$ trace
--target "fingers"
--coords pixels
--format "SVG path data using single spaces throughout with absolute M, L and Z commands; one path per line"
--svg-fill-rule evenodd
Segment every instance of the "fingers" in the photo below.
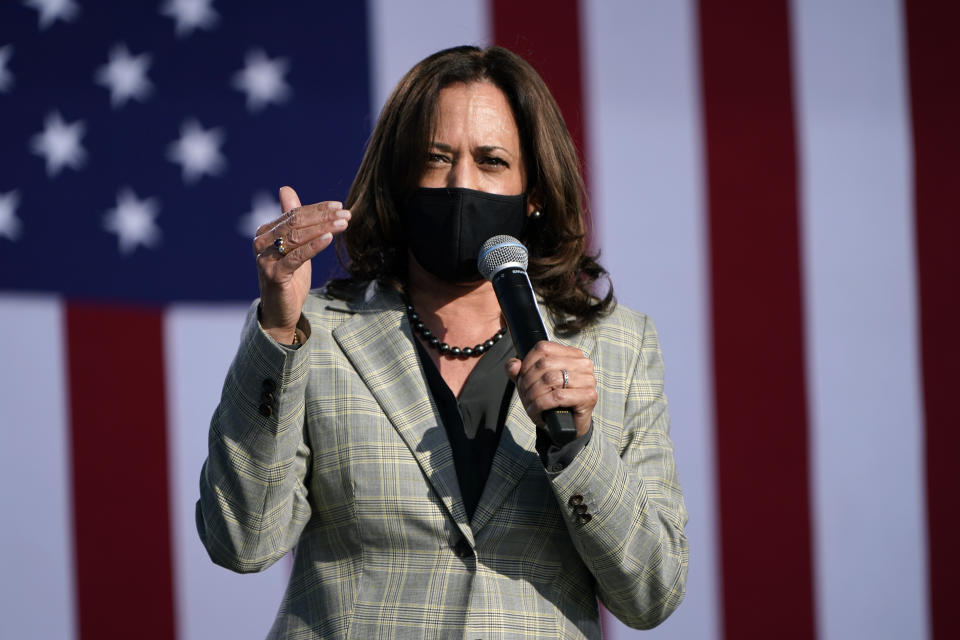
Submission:
M 259 254 L 269 249 L 279 236 L 283 235 L 285 247 L 290 251 L 296 245 L 302 245 L 325 233 L 338 233 L 346 229 L 350 215 L 349 211 L 342 209 L 342 203 L 334 201 L 327 201 L 291 209 L 278 218 L 260 227 L 254 240 L 254 252 Z
M 332 233 L 327 232 L 319 235 L 313 235 L 306 242 L 297 245 L 292 249 L 288 247 L 283 257 L 277 261 L 278 271 L 281 273 L 287 271 L 291 273 L 325 249 L 332 243 L 333 237 Z
M 523 360 L 511 359 L 506 366 L 506 372 L 514 381 L 526 411 L 538 426 L 541 422 L 540 414 L 545 410 L 563 407 L 573 410 L 578 428 L 578 433 L 588 428 L 590 417 L 597 401 L 596 379 L 592 362 L 581 350 L 551 342 L 543 341 L 537 344 Z M 567 374 L 566 386 L 564 386 L 564 370 Z
M 283 279 L 330 245 L 334 235 L 347 229 L 350 213 L 342 208 L 342 202 L 328 201 L 302 206 L 296 193 L 290 186 L 280 188 L 280 201 L 284 213 L 276 219 L 260 227 L 252 245 L 261 271 L 271 280 L 277 278 Z
M 594 388 L 596 384 L 592 362 L 581 350 L 552 342 L 541 341 L 534 347 L 516 370 L 518 390 L 523 394 L 540 393 L 557 389 L 563 390 L 564 384 L 563 370 L 567 372 L 567 389 L 574 389 L 584 387 Z M 514 359 L 509 363 L 518 362 Z
M 259 226 L 256 232 L 255 236 L 259 236 L 274 228 L 283 221 L 292 210 L 299 208 L 301 204 L 298 196 L 293 188 L 288 186 L 280 187 L 279 193 L 280 207 L 281 215 Z
M 523 400 L 524 408 L 535 424 L 542 424 L 542 413 L 550 409 L 565 408 L 569 409 L 574 413 L 575 423 L 579 423 L 579 416 L 585 416 L 588 420 L 597 401 L 597 389 L 568 389 L 562 390 L 558 389 L 533 397 L 528 397 Z
M 293 209 L 300 207 L 301 205 L 298 195 L 292 187 L 288 186 L 282 186 L 279 191 L 279 195 L 282 212 L 287 212 Z

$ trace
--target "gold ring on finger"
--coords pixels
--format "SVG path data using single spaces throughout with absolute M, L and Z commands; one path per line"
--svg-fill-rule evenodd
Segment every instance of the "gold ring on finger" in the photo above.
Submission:
M 278 253 L 283 257 L 286 253 L 286 247 L 285 247 L 283 235 L 279 235 L 274 241 L 273 244 L 277 249 Z

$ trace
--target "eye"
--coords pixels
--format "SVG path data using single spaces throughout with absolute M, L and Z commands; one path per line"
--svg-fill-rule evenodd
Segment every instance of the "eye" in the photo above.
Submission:
M 428 152 L 427 159 L 429 163 L 437 164 L 448 163 L 450 158 L 444 154 L 432 152 Z
M 481 161 L 481 163 L 495 166 L 510 167 L 509 163 L 505 160 L 497 156 L 485 156 Z

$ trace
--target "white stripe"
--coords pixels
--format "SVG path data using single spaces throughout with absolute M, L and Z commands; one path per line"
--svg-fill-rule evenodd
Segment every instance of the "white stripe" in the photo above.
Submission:
M 3 574 L 0 585 L 0 638 L 74 638 L 75 617 L 71 456 L 63 311 L 58 298 L 0 296 L 0 361 L 6 369 L 0 391 L 3 409 L 3 441 L 0 447 L 0 548 L 4 551 Z
M 818 636 L 826 640 L 856 638 L 922 639 L 928 636 L 922 408 L 920 404 L 910 141 L 902 15 L 897 0 L 815 0 L 792 4 L 798 137 L 801 159 L 802 219 L 808 374 L 811 408 L 811 464 Z
M 603 263 L 611 272 L 619 302 L 650 314 L 658 325 L 667 368 L 666 390 L 669 396 L 677 463 L 690 518 L 687 532 L 692 547 L 686 601 L 670 619 L 645 637 L 709 639 L 719 637 L 718 554 L 716 539 L 712 377 L 708 303 L 707 252 L 702 165 L 698 55 L 695 9 L 689 1 L 660 0 L 644 2 L 591 0 L 582 4 L 583 31 L 586 56 L 587 113 L 591 187 Z M 606 638 L 624 638 L 634 633 L 619 625 L 606 625 Z
M 487 46 L 491 42 L 490 9 L 486 0 L 410 0 L 403 2 L 392 0 L 372 0 L 369 4 L 369 14 L 372 70 L 372 114 L 379 114 L 381 107 L 402 76 L 416 63 L 430 54 L 445 48 L 460 45 Z
M 246 576 L 232 573 L 213 564 L 199 540 L 195 523 L 195 504 L 199 497 L 199 473 L 206 456 L 209 421 L 218 402 L 226 371 L 237 349 L 241 326 L 247 307 L 227 306 L 209 307 L 179 305 L 168 308 L 165 318 L 165 357 L 169 411 L 170 489 L 175 595 L 178 635 L 181 640 L 238 637 L 265 637 L 278 610 L 289 571 L 289 564 L 285 559 L 262 574 Z

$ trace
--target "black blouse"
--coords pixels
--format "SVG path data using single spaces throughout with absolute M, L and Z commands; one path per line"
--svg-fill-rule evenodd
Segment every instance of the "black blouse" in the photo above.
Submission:
M 418 338 L 414 338 L 429 389 L 437 406 L 451 446 L 456 472 L 467 515 L 471 518 L 481 497 L 494 457 L 515 387 L 506 374 L 505 363 L 516 354 L 508 334 L 483 355 L 465 382 L 459 397 L 454 396 L 434 364 L 426 348 Z M 552 471 L 558 471 L 565 467 L 588 442 L 592 433 L 592 426 L 589 432 L 562 447 L 555 447 L 542 430 L 538 429 L 536 448 L 545 466 Z

